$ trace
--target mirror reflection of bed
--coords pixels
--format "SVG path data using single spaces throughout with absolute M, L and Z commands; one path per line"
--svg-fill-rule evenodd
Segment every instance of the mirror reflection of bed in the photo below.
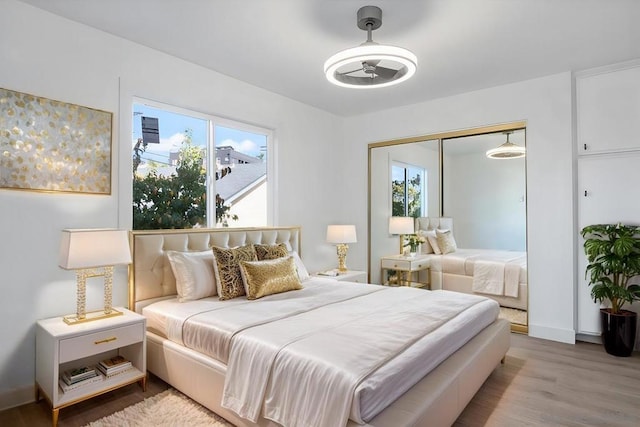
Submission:
M 505 143 L 508 135 L 509 142 L 525 148 L 525 122 L 508 124 L 408 139 L 371 144 L 369 149 L 370 167 L 370 278 L 373 283 L 382 283 L 378 267 L 380 258 L 399 253 L 398 235 L 389 235 L 388 225 L 389 217 L 397 214 L 397 208 L 392 213 L 393 191 L 393 164 L 403 163 L 424 169 L 425 183 L 421 191 L 422 207 L 419 214 L 407 211 L 406 216 L 423 217 L 416 220 L 415 230 L 451 229 L 457 248 L 453 253 L 433 257 L 430 273 L 422 272 L 422 276 L 429 274 L 432 289 L 440 288 L 460 292 L 482 294 L 501 303 L 501 316 L 511 321 L 513 331 L 527 332 L 528 298 L 526 260 L 526 158 L 492 159 L 487 157 L 486 152 Z

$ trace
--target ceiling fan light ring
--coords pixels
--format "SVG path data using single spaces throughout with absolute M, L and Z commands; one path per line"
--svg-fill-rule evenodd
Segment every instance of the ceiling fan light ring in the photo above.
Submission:
M 326 78 L 332 83 L 339 86 L 353 88 L 367 88 L 386 87 L 400 83 L 412 77 L 415 73 L 417 69 L 417 58 L 413 53 L 406 49 L 394 46 L 374 44 L 366 44 L 338 52 L 325 61 L 324 68 Z M 402 65 L 397 74 L 398 77 L 392 80 L 386 80 L 379 82 L 367 82 L 365 78 L 358 80 L 358 78 L 346 78 L 338 73 L 338 69 L 349 64 L 371 61 L 382 61 L 385 60 L 392 61 Z
M 509 142 L 507 142 L 497 147 L 486 151 L 486 157 L 492 159 L 504 160 L 509 159 L 513 159 L 525 157 L 526 153 L 526 148 Z

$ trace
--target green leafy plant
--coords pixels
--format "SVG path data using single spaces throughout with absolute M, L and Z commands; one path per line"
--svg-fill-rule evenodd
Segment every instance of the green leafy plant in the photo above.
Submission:
M 175 172 L 167 176 L 160 174 L 153 169 L 145 175 L 138 174 L 137 170 L 142 162 L 142 155 L 147 148 L 142 139 L 138 140 L 133 149 L 133 229 L 166 229 L 199 227 L 206 226 L 206 171 L 203 165 L 204 154 L 200 147 L 193 145 L 192 140 L 192 131 L 188 129 L 184 131 L 184 136 L 179 153 L 179 159 Z M 229 212 L 230 208 L 218 194 L 216 194 L 216 222 L 226 227 L 230 220 L 238 220 L 238 216 Z M 225 167 L 215 173 L 216 182 L 232 172 L 231 167 Z
M 591 297 L 597 302 L 609 301 L 611 314 L 619 314 L 624 304 L 631 303 L 635 300 L 640 300 L 640 285 L 630 283 L 631 279 L 640 274 L 640 226 L 635 226 L 619 224 L 597 224 L 585 227 L 581 232 L 584 239 L 584 249 L 588 262 L 585 273 L 585 278 L 589 280 L 589 286 L 591 286 Z

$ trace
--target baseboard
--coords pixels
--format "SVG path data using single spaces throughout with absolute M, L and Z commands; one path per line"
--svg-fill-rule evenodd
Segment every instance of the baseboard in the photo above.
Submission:
M 571 344 L 575 344 L 576 335 L 575 330 L 571 329 L 563 329 L 555 328 L 533 324 L 530 323 L 528 327 L 528 332 L 531 337 L 539 338 Z
M 591 334 L 585 333 L 577 333 L 576 336 L 576 340 L 591 343 L 598 344 L 602 344 L 602 340 L 600 335 Z
M 36 386 L 33 385 L 0 392 L 0 411 L 3 410 L 15 407 L 34 402 L 35 400 L 35 387 Z

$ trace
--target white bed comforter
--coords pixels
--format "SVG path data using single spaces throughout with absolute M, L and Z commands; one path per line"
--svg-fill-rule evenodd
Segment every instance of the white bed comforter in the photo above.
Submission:
M 164 331 L 173 340 L 226 362 L 228 366 L 222 405 L 255 422 L 260 414 L 285 426 L 344 426 L 349 418 L 361 423 L 373 417 L 497 317 L 498 307 L 495 302 L 481 297 L 441 291 L 432 292 L 415 289 L 350 284 L 325 280 L 306 281 L 304 290 L 269 296 L 256 301 L 238 299 L 222 302 L 210 300 L 195 301 L 194 309 L 178 308 L 178 313 L 163 316 L 161 321 L 151 316 L 157 324 L 164 323 Z M 375 391 L 387 385 L 384 394 Z M 400 368 L 407 364 L 406 373 Z M 166 306 L 176 303 L 162 302 Z
M 519 288 L 521 283 L 527 283 L 527 266 L 526 253 L 522 252 L 481 249 L 459 249 L 455 252 L 439 256 L 431 255 L 431 270 L 444 273 L 469 276 L 473 278 L 473 292 L 507 296 L 515 298 L 519 298 Z

